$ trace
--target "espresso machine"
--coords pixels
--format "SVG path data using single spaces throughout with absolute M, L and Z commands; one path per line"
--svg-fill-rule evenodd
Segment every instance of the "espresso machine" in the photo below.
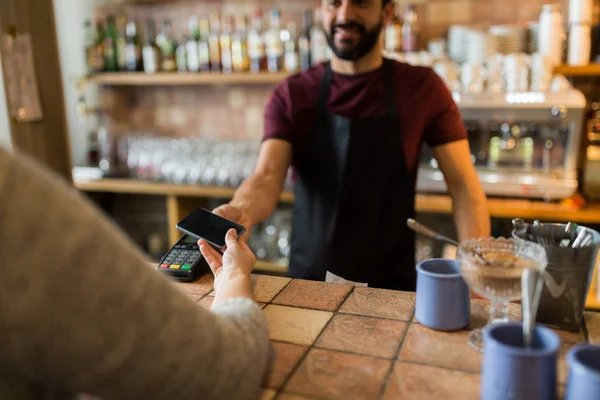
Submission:
M 586 103 L 584 95 L 579 91 L 571 89 L 559 92 L 480 93 L 476 94 L 454 93 L 454 99 L 459 107 L 467 130 L 471 151 L 471 161 L 474 165 L 487 195 L 555 200 L 567 198 L 573 195 L 578 188 L 577 165 L 582 137 Z M 417 185 L 417 190 L 422 193 L 445 193 L 447 189 L 444 179 L 430 148 L 424 144 L 421 154 Z

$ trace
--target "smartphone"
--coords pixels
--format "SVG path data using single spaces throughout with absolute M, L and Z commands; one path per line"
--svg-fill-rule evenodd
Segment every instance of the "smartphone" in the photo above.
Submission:
M 177 229 L 186 234 L 194 237 L 198 239 L 204 239 L 212 246 L 222 251 L 226 247 L 225 237 L 228 230 L 234 228 L 237 232 L 239 238 L 246 230 L 244 226 L 217 215 L 206 209 L 200 208 L 191 213 L 176 224 Z

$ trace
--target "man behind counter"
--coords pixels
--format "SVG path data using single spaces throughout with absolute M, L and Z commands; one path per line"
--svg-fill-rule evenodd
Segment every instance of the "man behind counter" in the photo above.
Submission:
M 289 165 L 293 166 L 296 177 L 294 215 L 289 272 L 292 277 L 315 280 L 344 281 L 375 287 L 414 291 L 416 285 L 414 235 L 406 226 L 406 219 L 415 215 L 414 202 L 419 153 L 423 142 L 430 146 L 444 176 L 453 202 L 455 222 L 460 240 L 490 235 L 490 225 L 485 196 L 471 161 L 467 136 L 457 107 L 443 81 L 429 68 L 411 66 L 383 58 L 379 37 L 382 27 L 390 22 L 395 12 L 394 4 L 389 0 L 324 0 L 322 6 L 324 27 L 333 55 L 331 62 L 320 64 L 287 79 L 274 90 L 266 108 L 264 137 L 255 171 L 239 188 L 229 204 L 217 208 L 214 212 L 250 227 L 268 218 L 276 208 Z

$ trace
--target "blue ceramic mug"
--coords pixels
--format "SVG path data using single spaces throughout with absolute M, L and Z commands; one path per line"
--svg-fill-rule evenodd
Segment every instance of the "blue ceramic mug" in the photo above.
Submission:
M 590 399 L 600 399 L 600 346 L 587 344 L 577 345 L 570 349 L 567 355 L 567 361 L 569 368 L 569 372 L 566 389 L 565 400 Z
M 466 327 L 470 321 L 470 299 L 469 288 L 461 277 L 458 261 L 447 259 L 430 259 L 418 263 L 416 267 L 417 273 L 417 286 L 415 312 L 415 316 L 419 323 L 432 329 L 446 331 L 458 330 Z
M 503 400 L 507 399 L 518 400 L 556 400 L 556 369 L 558 353 L 560 348 L 560 340 L 557 334 L 548 328 L 537 326 L 534 330 L 533 335 L 532 346 L 528 348 L 523 347 L 522 324 L 517 322 L 491 324 L 484 331 L 484 350 L 481 383 L 481 400 Z

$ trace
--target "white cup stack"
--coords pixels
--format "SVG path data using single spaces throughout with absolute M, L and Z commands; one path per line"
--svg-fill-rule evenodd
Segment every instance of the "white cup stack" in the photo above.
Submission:
M 541 13 L 538 34 L 538 50 L 541 55 L 549 57 L 553 67 L 562 64 L 562 55 L 564 39 L 563 20 L 561 8 L 559 5 L 553 4 L 543 4 Z
M 568 24 L 569 30 L 568 47 L 567 64 L 574 66 L 586 65 L 590 62 L 591 42 L 591 27 L 593 15 L 593 0 L 569 0 L 569 13 Z
M 504 73 L 506 84 L 506 92 L 525 92 L 529 90 L 529 66 L 531 62 L 531 57 L 524 53 L 512 53 L 504 57 Z
M 531 59 L 531 85 L 530 89 L 533 91 L 546 92 L 550 90 L 553 74 L 552 62 L 550 58 L 539 53 L 533 53 Z

